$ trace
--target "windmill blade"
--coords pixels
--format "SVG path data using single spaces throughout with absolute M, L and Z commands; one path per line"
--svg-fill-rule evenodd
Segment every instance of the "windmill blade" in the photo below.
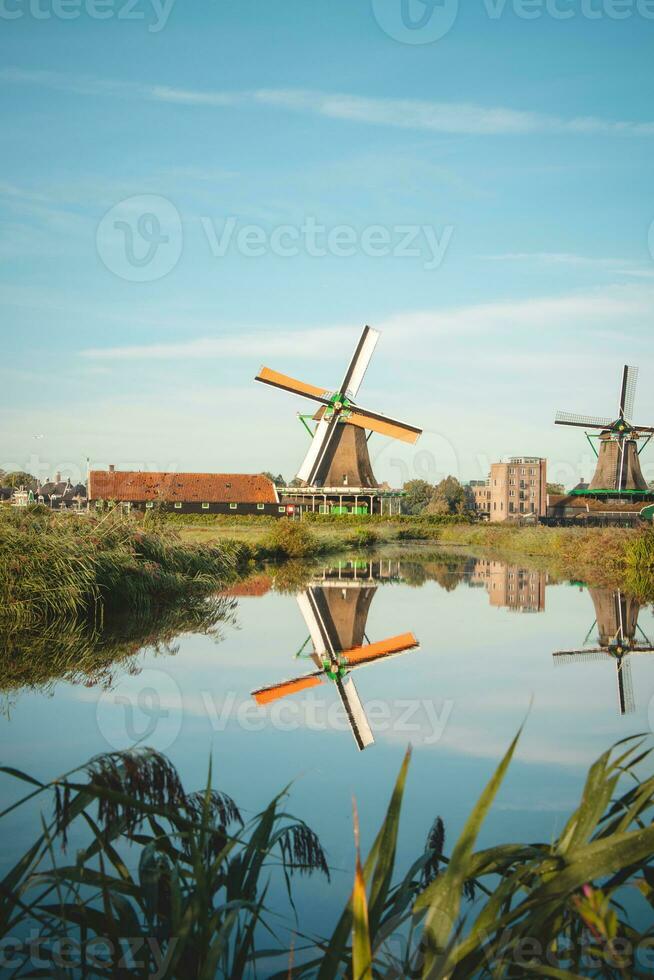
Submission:
M 625 658 L 622 662 L 618 664 L 617 675 L 618 698 L 620 711 L 620 715 L 630 714 L 635 711 L 635 702 L 630 665 L 628 658 Z
M 359 750 L 362 750 L 374 743 L 374 738 L 371 730 L 362 704 L 351 676 L 345 679 L 337 681 L 336 685 L 348 719 L 351 729 Z
M 252 692 L 252 696 L 258 705 L 264 705 L 272 703 L 287 696 L 321 685 L 324 680 L 324 671 L 318 671 L 303 677 L 284 682 L 257 690 Z
M 620 403 L 620 415 L 630 421 L 633 416 L 634 404 L 639 368 L 635 366 L 624 365 L 623 378 Z
M 422 429 L 394 419 L 357 407 L 343 419 L 346 423 L 377 432 L 383 435 L 413 444 L 416 443 L 422 433 Z
M 555 424 L 563 425 L 576 426 L 587 428 L 602 428 L 600 429 L 610 428 L 614 420 L 603 418 L 584 416 L 578 414 L 559 411 L 556 415 Z
M 561 665 L 574 663 L 593 662 L 605 661 L 610 656 L 607 651 L 601 648 L 586 648 L 588 649 L 565 651 L 558 651 L 553 653 L 554 661 L 555 665 Z
M 333 651 L 328 632 L 325 628 L 319 613 L 312 600 L 311 589 L 297 595 L 297 602 L 310 634 L 314 650 L 319 656 L 323 656 L 334 652 Z
M 409 632 L 385 640 L 344 651 L 342 655 L 350 666 L 361 666 L 414 649 L 419 648 L 419 644 L 414 634 Z
M 324 461 L 328 450 L 336 432 L 337 416 L 333 415 L 329 420 L 322 417 L 318 424 L 311 444 L 297 475 L 299 479 L 310 485 L 314 483 L 316 475 Z
M 649 433 L 654 433 L 654 427 L 634 425 L 634 429 L 636 434 Z
M 340 388 L 340 393 L 351 399 L 355 399 L 361 384 L 380 335 L 378 331 L 374 330 L 368 326 L 365 326 L 358 343 Z
M 293 393 L 322 402 L 329 405 L 329 401 L 326 396 L 329 394 L 328 390 L 308 384 L 273 370 L 263 366 L 254 380 Z

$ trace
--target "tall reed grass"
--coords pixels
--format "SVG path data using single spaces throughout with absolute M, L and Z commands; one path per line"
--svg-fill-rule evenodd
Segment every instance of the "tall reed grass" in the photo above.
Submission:
M 90 615 L 97 619 L 106 609 L 117 608 L 139 612 L 160 606 L 177 598 L 204 595 L 233 580 L 249 557 L 249 551 L 229 542 L 221 542 L 219 546 L 205 547 L 182 544 L 173 530 L 164 528 L 149 529 L 113 511 L 101 518 L 65 516 L 37 507 L 23 510 L 0 508 L 0 630 L 46 626 L 54 617 L 74 619 Z
M 245 824 L 235 802 L 212 786 L 211 768 L 204 791 L 188 794 L 168 759 L 148 749 L 102 756 L 48 784 L 11 768 L 0 771 L 26 784 L 29 792 L 0 817 L 40 798 L 55 804 L 39 836 L 0 882 L 0 933 L 16 937 L 32 931 L 44 939 L 39 956 L 52 956 L 52 972 L 34 973 L 29 946 L 13 943 L 14 976 L 203 978 L 280 977 L 459 980 L 474 978 L 650 978 L 654 935 L 651 910 L 642 929 L 631 923 L 623 900 L 628 891 L 654 911 L 654 777 L 638 778 L 652 751 L 640 738 L 626 739 L 604 754 L 590 767 L 579 803 L 555 840 L 477 848 L 478 835 L 511 763 L 519 732 L 475 804 L 448 857 L 443 824 L 437 818 L 409 868 L 396 869 L 399 826 L 411 754 L 407 752 L 380 828 L 368 856 L 360 859 L 357 833 L 352 893 L 335 926 L 323 938 L 304 934 L 301 923 L 270 908 L 270 886 L 275 876 L 285 883 L 292 911 L 294 873 L 329 873 L 327 858 L 316 836 L 304 822 L 286 814 L 286 791 Z M 76 950 L 83 969 L 56 964 L 54 957 L 63 940 Z M 87 839 L 73 860 L 66 858 L 65 843 L 75 826 Z M 138 943 L 141 963 L 127 969 L 118 962 L 127 942 Z M 100 964 L 88 954 L 104 939 L 109 954 Z

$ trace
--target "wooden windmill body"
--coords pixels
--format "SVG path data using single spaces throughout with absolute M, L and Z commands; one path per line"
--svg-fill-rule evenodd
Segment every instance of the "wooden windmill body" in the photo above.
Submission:
M 654 427 L 643 426 L 632 423 L 638 367 L 624 365 L 619 404 L 619 413 L 616 419 L 586 416 L 565 412 L 557 413 L 555 424 L 594 430 L 592 435 L 586 432 L 589 441 L 594 437 L 599 443 L 598 449 L 591 443 L 597 456 L 597 463 L 594 475 L 587 489 L 573 491 L 575 495 L 602 496 L 647 495 L 651 493 L 641 469 L 639 456 L 654 434 Z M 640 440 L 646 441 L 639 448 Z

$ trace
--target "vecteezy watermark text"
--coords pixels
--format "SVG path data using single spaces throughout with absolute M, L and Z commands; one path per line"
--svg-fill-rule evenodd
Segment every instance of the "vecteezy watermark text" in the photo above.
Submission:
M 38 21 L 59 20 L 66 21 L 75 20 L 85 16 L 92 20 L 109 20 L 146 22 L 149 33 L 157 33 L 165 28 L 176 0 L 0 0 L 0 19 L 13 21 L 25 18 L 31 18 Z
M 433 271 L 442 265 L 454 234 L 453 225 L 444 225 L 440 229 L 430 224 L 372 224 L 360 227 L 348 224 L 327 225 L 310 215 L 297 224 L 286 223 L 266 226 L 242 222 L 237 216 L 229 215 L 217 221 L 207 216 L 200 217 L 202 243 L 216 260 L 233 254 L 254 259 L 271 256 L 287 259 L 302 256 L 318 259 L 330 257 L 340 259 L 356 257 L 408 259 L 421 262 L 424 270 Z M 182 256 L 187 231 L 193 232 L 182 223 L 182 217 L 172 202 L 158 195 L 144 194 L 126 198 L 107 211 L 99 223 L 96 233 L 97 252 L 105 266 L 118 277 L 131 282 L 150 282 L 163 278 L 173 270 Z
M 352 225 L 342 224 L 331 226 L 319 223 L 315 217 L 309 216 L 300 225 L 282 224 L 270 230 L 258 225 L 240 223 L 237 217 L 229 216 L 218 230 L 212 219 L 205 217 L 200 220 L 213 256 L 221 259 L 232 250 L 243 256 L 255 258 L 270 254 L 287 259 L 301 255 L 318 258 L 326 257 L 347 258 L 360 254 L 374 258 L 385 257 L 423 259 L 423 269 L 430 270 L 438 268 L 442 263 L 454 233 L 453 225 L 445 226 L 440 233 L 434 226 L 422 224 L 385 226 L 381 224 L 369 225 L 360 230 Z
M 589 20 L 611 19 L 616 20 L 625 20 L 637 16 L 647 20 L 654 20 L 654 0 L 483 0 L 486 11 L 491 19 L 499 20 L 508 9 L 517 17 L 524 20 L 534 20 L 546 17 L 557 20 L 569 20 L 580 17 Z
M 219 697 L 209 690 L 200 691 L 192 705 L 186 702 L 175 679 L 165 671 L 149 668 L 135 676 L 125 676 L 114 688 L 102 692 L 95 707 L 99 732 L 113 749 L 122 749 L 139 741 L 163 751 L 170 748 L 180 734 L 186 709 L 196 716 L 205 717 L 214 733 L 236 728 L 245 732 L 276 731 L 286 733 L 303 730 L 315 732 L 346 732 L 351 724 L 339 698 L 310 694 L 299 700 L 281 700 L 263 708 L 252 699 L 230 691 Z M 443 737 L 454 707 L 454 701 L 446 700 L 439 703 L 427 698 L 367 699 L 364 709 L 369 723 L 377 735 L 387 734 L 428 746 L 438 743 Z
M 5 936 L 0 942 L 0 969 L 15 969 L 26 963 L 39 970 L 49 970 L 56 967 L 58 971 L 76 970 L 82 967 L 106 971 L 112 969 L 128 971 L 150 969 L 148 976 L 156 980 L 165 975 L 179 940 L 173 936 L 165 945 L 153 937 L 122 938 L 114 941 L 107 937 L 99 936 L 90 939 L 83 944 L 73 937 L 54 938 L 40 935 L 36 930 L 32 930 L 26 938 L 11 937 Z
M 498 21 L 509 13 L 521 20 L 538 20 L 548 17 L 553 20 L 566 21 L 582 18 L 590 21 L 607 20 L 620 21 L 639 17 L 644 20 L 654 21 L 654 0 L 478 0 L 482 10 L 490 20 Z M 415 45 L 428 44 L 440 40 L 450 32 L 457 21 L 459 10 L 459 0 L 371 0 L 373 13 L 379 25 L 388 36 L 403 43 Z
M 251 700 L 241 700 L 233 691 L 218 701 L 209 691 L 202 693 L 202 701 L 213 731 L 220 732 L 232 727 L 251 732 L 270 730 L 285 732 L 304 730 L 316 732 L 332 731 L 339 732 L 349 731 L 351 724 L 343 705 L 338 700 L 309 695 L 300 701 L 280 701 L 264 709 Z M 399 699 L 368 699 L 364 706 L 367 719 L 376 734 L 391 734 L 411 739 L 424 745 L 437 744 L 442 738 L 454 707 L 454 701 L 444 700 L 439 707 L 433 700 L 413 698 Z

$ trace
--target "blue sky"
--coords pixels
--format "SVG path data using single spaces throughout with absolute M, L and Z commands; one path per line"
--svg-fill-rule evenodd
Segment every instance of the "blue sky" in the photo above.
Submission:
M 408 13 L 425 28 L 403 27 L 401 0 L 159 3 L 127 0 L 4 0 L 0 5 L 0 153 L 0 292 L 3 356 L 0 362 L 0 467 L 83 473 L 85 462 L 160 469 L 279 470 L 291 477 L 305 452 L 307 436 L 293 417 L 308 404 L 252 383 L 262 362 L 325 387 L 336 386 L 364 322 L 383 332 L 359 401 L 425 428 L 418 446 L 406 449 L 375 436 L 371 444 L 377 475 L 396 484 L 414 476 L 477 478 L 502 454 L 546 454 L 553 475 L 569 483 L 592 469 L 583 435 L 552 426 L 557 408 L 611 415 L 623 362 L 641 366 L 636 420 L 654 425 L 654 290 L 652 166 L 654 5 L 646 0 L 552 0 L 523 6 L 515 0 L 429 6 L 408 0 Z M 642 460 L 654 480 L 654 450 Z

